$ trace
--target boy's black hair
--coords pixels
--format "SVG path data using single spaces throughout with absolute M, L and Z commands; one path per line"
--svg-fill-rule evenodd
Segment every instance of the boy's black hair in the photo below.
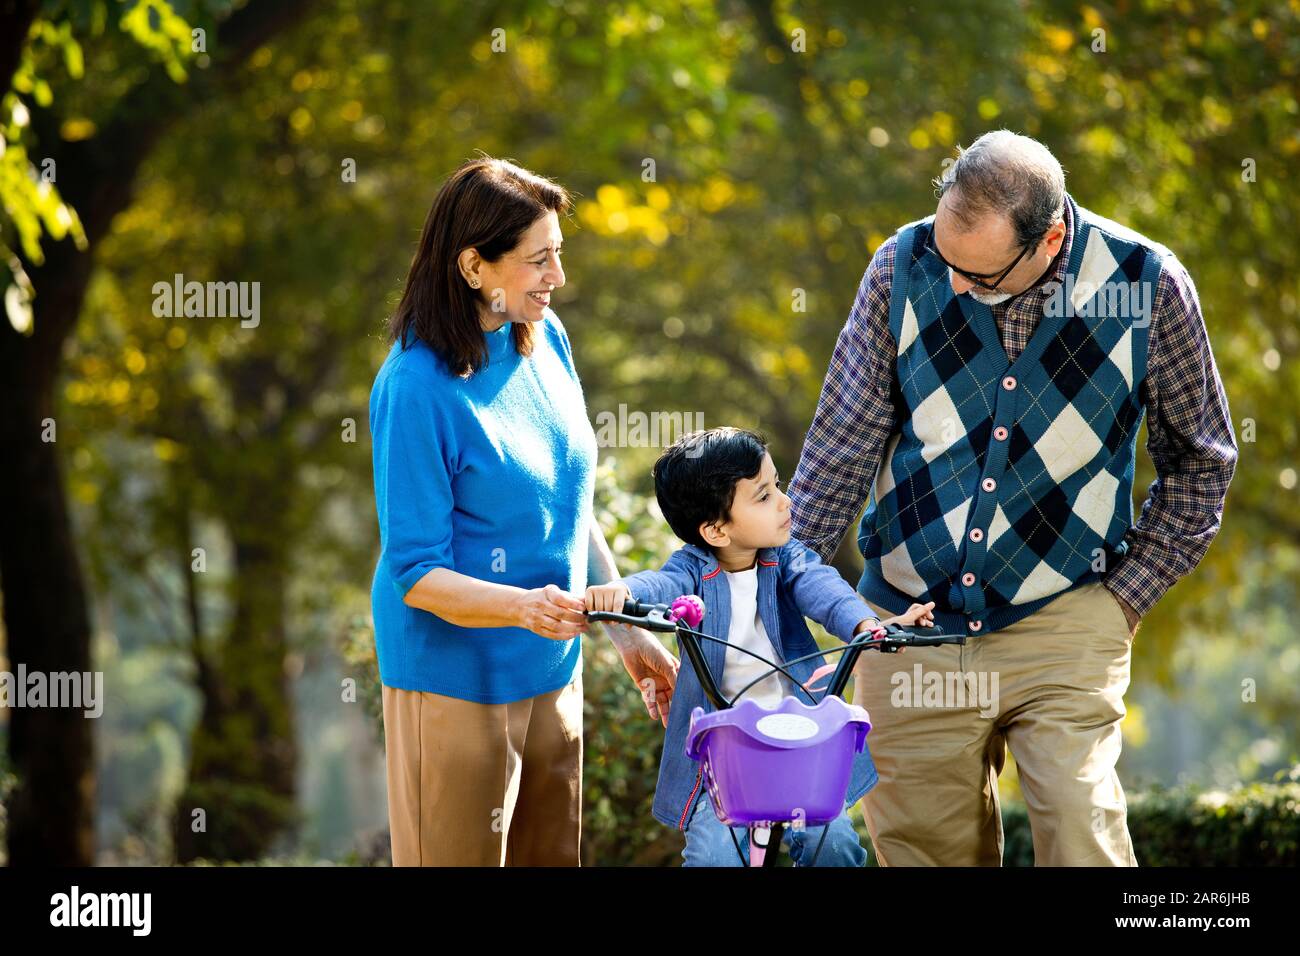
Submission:
M 660 508 L 673 531 L 682 540 L 708 550 L 713 550 L 699 532 L 700 524 L 729 521 L 737 482 L 744 478 L 753 479 L 759 475 L 767 448 L 766 438 L 752 431 L 725 426 L 686 434 L 662 453 L 653 468 L 656 495 Z

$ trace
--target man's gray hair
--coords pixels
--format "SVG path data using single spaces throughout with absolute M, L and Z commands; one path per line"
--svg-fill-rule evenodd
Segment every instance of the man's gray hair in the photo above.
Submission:
M 988 212 L 1005 216 L 1012 224 L 1018 245 L 1024 246 L 1036 243 L 1063 213 L 1065 198 L 1065 175 L 1060 163 L 1042 143 L 1006 129 L 986 132 L 964 150 L 958 145 L 958 156 L 934 182 L 937 198 L 952 192 L 946 207 L 963 230 L 973 229 Z

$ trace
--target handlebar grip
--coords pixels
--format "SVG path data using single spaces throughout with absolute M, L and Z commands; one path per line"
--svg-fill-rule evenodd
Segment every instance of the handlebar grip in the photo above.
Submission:
M 723 696 L 709 668 L 698 639 L 690 627 L 683 624 L 685 616 L 679 620 L 670 620 L 668 616 L 682 599 L 672 605 L 643 603 L 629 598 L 624 604 L 622 615 L 589 613 L 589 618 L 618 620 L 657 631 L 676 633 L 680 641 L 681 649 L 694 669 L 706 698 L 717 711 L 730 707 L 730 702 Z M 703 607 L 697 600 L 698 611 L 702 612 Z
M 941 634 L 932 636 L 915 637 L 910 645 L 920 647 L 961 644 L 962 645 L 966 644 L 967 639 L 967 635 L 961 634 Z
M 634 599 L 628 599 L 624 602 L 622 614 L 642 617 L 647 616 L 657 610 L 664 611 L 668 609 L 668 605 L 659 605 L 640 602 Z
M 640 603 L 634 600 L 626 600 L 622 612 L 587 611 L 586 616 L 589 621 L 608 622 L 615 622 L 654 631 L 669 633 L 676 631 L 676 624 L 666 618 L 669 607 L 664 605 Z
M 937 625 L 926 627 L 915 625 L 906 626 L 902 625 L 893 625 L 899 630 L 913 635 L 917 637 L 932 637 L 944 634 L 943 629 Z

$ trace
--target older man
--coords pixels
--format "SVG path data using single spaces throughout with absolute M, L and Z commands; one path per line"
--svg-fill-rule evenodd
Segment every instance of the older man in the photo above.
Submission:
M 1002 129 L 980 137 L 935 181 L 940 197 L 935 215 L 906 225 L 875 251 L 833 354 L 818 408 L 790 488 L 794 534 L 828 560 L 870 492 L 857 538 L 866 566 L 857 590 L 882 617 L 931 599 L 942 630 L 969 634 L 967 645 L 914 649 L 904 668 L 883 657 L 859 665 L 856 697 L 875 724 L 869 742 L 881 778 L 862 806 L 878 857 L 883 865 L 998 865 L 1004 845 L 996 782 L 1009 746 L 1017 762 L 1039 865 L 1136 865 L 1117 767 L 1136 622 L 1204 555 L 1218 528 L 1238 452 L 1193 281 L 1168 248 L 1079 206 L 1066 191 L 1062 167 L 1044 145 Z M 1149 451 L 1158 475 L 1134 525 L 1132 491 L 1137 433 L 1146 414 Z

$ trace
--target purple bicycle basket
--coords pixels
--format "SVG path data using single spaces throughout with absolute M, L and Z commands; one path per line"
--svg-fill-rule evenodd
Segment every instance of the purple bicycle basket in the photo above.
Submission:
M 731 826 L 802 819 L 806 825 L 823 825 L 835 819 L 843 809 L 852 770 L 853 755 L 862 751 L 871 725 L 866 710 L 832 695 L 811 707 L 789 695 L 772 709 L 743 699 L 729 709 L 707 713 L 700 707 L 693 709 L 686 745 L 687 756 L 701 762 L 708 790 L 717 818 Z

